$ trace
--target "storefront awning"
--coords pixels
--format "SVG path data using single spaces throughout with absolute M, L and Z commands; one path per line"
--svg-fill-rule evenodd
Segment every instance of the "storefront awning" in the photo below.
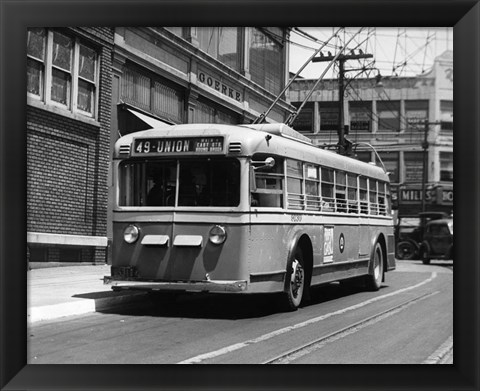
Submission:
M 134 115 L 142 121 L 152 128 L 165 128 L 170 126 L 170 125 L 162 121 L 155 119 L 130 108 L 126 108 L 130 113 Z

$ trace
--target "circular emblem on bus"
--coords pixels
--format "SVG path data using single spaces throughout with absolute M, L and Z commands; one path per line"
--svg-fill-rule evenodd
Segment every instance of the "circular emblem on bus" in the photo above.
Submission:
M 341 233 L 339 239 L 339 248 L 341 253 L 343 253 L 345 246 L 345 240 L 344 235 L 345 234 Z

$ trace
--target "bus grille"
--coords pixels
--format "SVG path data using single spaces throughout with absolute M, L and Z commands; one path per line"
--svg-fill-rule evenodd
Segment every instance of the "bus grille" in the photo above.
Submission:
M 241 142 L 233 142 L 229 144 L 229 152 L 232 153 L 241 153 L 242 149 L 242 147 Z
M 129 155 L 130 153 L 130 145 L 121 145 L 119 149 L 119 154 L 122 155 Z

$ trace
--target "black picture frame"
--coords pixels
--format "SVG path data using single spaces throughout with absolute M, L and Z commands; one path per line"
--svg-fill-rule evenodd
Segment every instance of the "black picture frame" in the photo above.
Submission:
M 285 390 L 316 389 L 379 390 L 478 390 L 480 386 L 479 321 L 479 171 L 480 3 L 472 0 L 326 0 L 259 0 L 255 1 L 237 0 L 136 1 L 130 0 L 69 1 L 55 2 L 44 0 L 29 2 L 14 0 L 0 0 L 0 73 L 1 164 L 0 189 L 1 242 L 0 271 L 1 285 L 0 386 L 2 390 L 38 389 L 47 390 L 99 390 L 108 389 L 131 390 L 153 389 L 158 390 L 244 390 Z M 455 135 L 454 143 L 455 193 L 454 217 L 456 221 L 454 289 L 454 365 L 313 365 L 288 367 L 243 365 L 239 366 L 107 365 L 27 365 L 26 284 L 26 139 L 25 106 L 26 65 L 25 56 L 26 28 L 30 26 L 80 26 L 120 26 L 185 25 L 374 26 L 431 27 L 454 26 L 454 64 L 456 77 L 454 87 Z

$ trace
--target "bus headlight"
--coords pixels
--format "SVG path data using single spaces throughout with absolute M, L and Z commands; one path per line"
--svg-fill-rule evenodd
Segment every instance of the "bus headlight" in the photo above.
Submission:
M 130 225 L 126 227 L 124 231 L 124 238 L 125 242 L 129 243 L 129 244 L 133 243 L 138 239 L 139 235 L 139 228 L 134 225 Z
M 225 228 L 219 225 L 215 225 L 217 226 L 212 227 L 209 234 L 209 239 L 213 244 L 218 245 L 224 243 L 227 237 L 227 234 Z

